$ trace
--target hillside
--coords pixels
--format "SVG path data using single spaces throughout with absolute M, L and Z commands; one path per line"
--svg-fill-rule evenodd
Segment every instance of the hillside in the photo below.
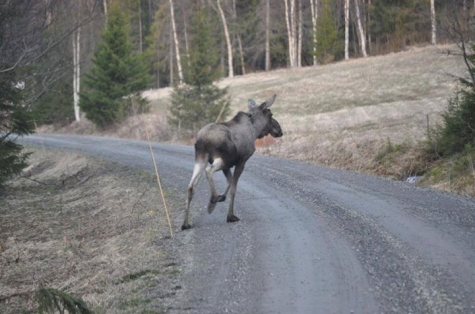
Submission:
M 465 75 L 465 67 L 461 58 L 455 54 L 457 48 L 452 45 L 440 45 L 436 47 L 414 47 L 403 52 L 380 56 L 356 59 L 322 66 L 293 69 L 284 69 L 268 72 L 254 73 L 221 80 L 218 85 L 229 87 L 233 114 L 240 110 L 246 110 L 248 97 L 260 102 L 275 93 L 277 97 L 273 110 L 274 116 L 282 125 L 285 135 L 270 146 L 260 148 L 260 153 L 281 157 L 322 164 L 333 167 L 382 175 L 404 180 L 408 177 L 421 174 L 430 169 L 426 156 L 414 144 L 427 140 L 427 127 L 434 127 L 440 120 L 440 114 L 447 109 L 447 100 L 453 95 L 457 82 L 456 77 Z M 149 90 L 142 93 L 151 102 L 152 112 L 142 117 L 132 117 L 122 124 L 105 132 L 98 132 L 88 123 L 74 124 L 58 132 L 102 135 L 146 140 L 145 125 L 153 141 L 164 142 L 193 143 L 192 138 L 174 132 L 168 127 L 166 115 L 169 104 L 170 87 L 156 90 Z M 52 131 L 44 127 L 41 131 Z
M 454 76 L 464 75 L 464 67 L 461 58 L 446 51 L 457 49 L 453 46 L 438 46 L 434 47 L 412 48 L 404 52 L 362 59 L 358 59 L 328 65 L 290 70 L 286 69 L 263 73 L 256 73 L 221 80 L 219 86 L 228 86 L 231 96 L 233 113 L 246 108 L 246 102 L 249 97 L 261 101 L 275 93 L 279 96 L 272 110 L 284 129 L 284 137 L 276 141 L 275 145 L 261 151 L 277 156 L 291 158 L 354 170 L 365 170 L 375 157 L 389 145 L 407 144 L 426 139 L 427 118 L 430 126 L 434 126 L 447 106 L 447 100 L 453 93 L 456 83 Z M 168 104 L 169 89 L 150 90 L 143 94 L 153 103 L 156 114 L 160 116 Z M 396 175 L 389 170 L 388 174 Z

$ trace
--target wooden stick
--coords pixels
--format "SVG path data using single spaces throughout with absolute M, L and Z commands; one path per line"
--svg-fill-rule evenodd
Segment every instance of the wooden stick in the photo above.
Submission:
M 141 115 L 142 125 L 145 125 L 144 126 L 149 146 L 150 151 L 152 158 L 155 170 L 156 176 L 157 181 L 163 204 L 164 205 L 167 218 L 170 232 L 170 236 L 173 237 L 173 230 L 171 224 L 169 213 L 166 202 L 162 187 L 160 178 L 157 166 L 152 148 L 150 139 L 149 134 L 144 122 L 143 118 L 143 114 Z

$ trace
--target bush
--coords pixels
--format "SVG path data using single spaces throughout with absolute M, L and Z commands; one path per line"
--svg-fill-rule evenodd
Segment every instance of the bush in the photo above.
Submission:
M 448 110 L 443 115 L 444 124 L 438 131 L 436 143 L 436 151 L 443 156 L 447 156 L 462 152 L 463 152 L 467 145 L 475 148 L 475 88 L 471 86 L 465 86 L 465 88 L 460 88 L 452 99 L 449 100 Z

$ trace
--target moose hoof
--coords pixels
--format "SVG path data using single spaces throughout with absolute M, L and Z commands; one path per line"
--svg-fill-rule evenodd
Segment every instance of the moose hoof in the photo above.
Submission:
M 191 225 L 189 224 L 183 224 L 181 228 L 182 230 L 186 230 L 191 228 Z
M 224 202 L 226 199 L 226 195 L 219 195 L 217 201 L 218 202 Z
M 208 205 L 208 213 L 211 214 L 215 208 L 216 206 L 216 202 L 211 202 L 210 200 L 210 203 Z
M 232 216 L 228 216 L 227 219 L 227 221 L 228 223 L 237 222 L 240 220 L 237 216 L 233 215 Z

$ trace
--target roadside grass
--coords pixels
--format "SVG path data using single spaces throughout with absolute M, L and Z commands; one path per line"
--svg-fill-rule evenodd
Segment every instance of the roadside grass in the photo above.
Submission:
M 157 192 L 155 178 L 150 174 L 74 153 L 35 149 L 24 177 L 10 181 L 5 195 L 0 198 L 0 297 L 20 292 L 37 290 L 43 287 L 50 287 L 79 296 L 97 313 L 163 313 L 163 301 L 177 293 L 174 289 L 180 267 L 165 248 L 157 244 L 170 233 Z M 17 296 L 0 303 L 0 312 L 8 314 L 30 311 L 37 306 L 31 297 Z M 176 200 L 169 198 L 170 208 L 176 208 Z
M 374 57 L 354 59 L 327 65 L 294 69 L 283 69 L 267 72 L 255 73 L 223 79 L 217 84 L 221 87 L 229 87 L 231 102 L 231 115 L 247 109 L 247 99 L 252 98 L 260 102 L 277 93 L 277 100 L 272 109 L 284 132 L 284 136 L 274 141 L 259 142 L 259 152 L 263 154 L 321 164 L 337 168 L 386 176 L 401 180 L 414 175 L 422 175 L 431 169 L 433 158 L 427 155 L 424 143 L 428 140 L 427 131 L 441 122 L 441 115 L 447 108 L 449 98 L 453 96 L 457 82 L 456 77 L 463 77 L 466 72 L 462 59 L 456 54 L 457 48 L 453 45 L 437 45 L 439 46 L 409 47 L 407 51 Z M 151 111 L 147 116 L 145 125 L 153 134 L 153 141 L 193 144 L 193 133 L 180 133 L 168 126 L 166 117 L 170 99 L 171 87 L 145 91 L 143 95 L 150 101 Z M 99 135 L 115 136 L 129 138 L 146 139 L 144 127 L 131 118 L 124 124 Z M 403 146 L 403 150 L 389 153 L 387 158 L 377 157 L 386 150 L 388 141 L 395 147 Z M 430 185 L 438 188 L 442 186 L 454 187 L 454 184 L 439 183 L 432 180 L 421 180 L 418 184 Z

